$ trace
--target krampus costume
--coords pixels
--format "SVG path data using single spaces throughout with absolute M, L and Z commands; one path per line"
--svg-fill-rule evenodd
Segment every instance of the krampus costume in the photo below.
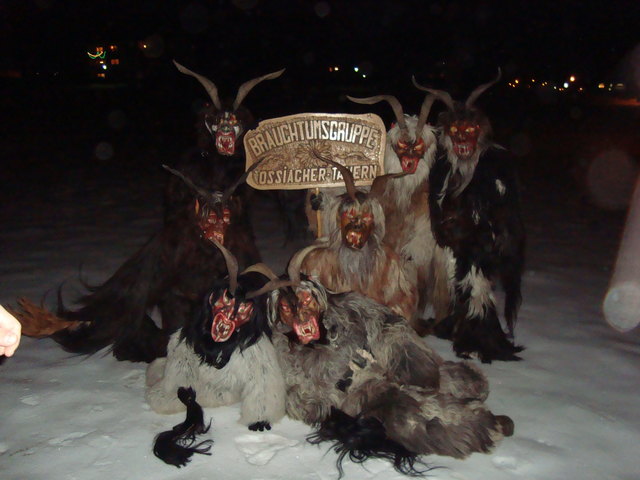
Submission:
M 391 106 L 396 118 L 396 122 L 387 133 L 387 139 L 384 161 L 386 174 L 403 172 L 407 175 L 388 183 L 380 201 L 385 214 L 386 232 L 385 242 L 416 269 L 419 300 L 417 308 L 418 314 L 422 315 L 426 306 L 430 303 L 437 319 L 444 318 L 448 313 L 449 305 L 444 254 L 436 242 L 431 227 L 428 199 L 428 177 L 436 156 L 437 146 L 436 129 L 427 123 L 428 118 L 435 96 L 427 95 L 422 103 L 419 116 L 404 114 L 402 106 L 396 97 L 389 94 L 365 98 L 347 97 L 352 101 L 363 104 L 373 104 L 384 100 Z M 420 333 L 425 333 L 425 325 L 414 325 Z
M 317 427 L 313 441 L 332 441 L 339 456 L 338 465 L 346 455 L 360 462 L 370 457 L 390 458 L 397 469 L 405 473 L 416 473 L 415 462 L 420 454 L 436 454 L 463 458 L 474 452 L 487 452 L 504 437 L 513 434 L 513 423 L 507 416 L 494 416 L 484 404 L 488 394 L 488 382 L 478 367 L 470 363 L 444 361 L 423 342 L 404 320 L 389 309 L 357 293 L 331 294 L 319 283 L 309 280 L 294 279 L 294 288 L 271 292 L 269 310 L 270 318 L 276 325 L 273 338 L 287 387 L 286 411 L 288 415 Z M 293 273 L 311 246 L 292 258 L 289 271 Z
M 237 186 L 245 179 L 250 170 L 224 191 L 211 192 L 193 182 L 179 171 L 165 167 L 186 184 L 195 197 L 193 211 L 185 218 L 177 217 L 156 234 L 135 254 L 121 266 L 109 280 L 80 299 L 81 308 L 75 311 L 65 308 L 59 291 L 57 315 L 24 299 L 18 300 L 22 311 L 17 312 L 26 335 L 39 337 L 50 336 L 69 352 L 90 354 L 109 346 L 118 360 L 142 361 L 149 362 L 156 358 L 166 356 L 169 335 L 184 324 L 187 318 L 193 314 L 214 279 L 224 277 L 226 273 L 224 261 L 219 251 L 210 241 L 215 240 L 226 245 L 229 249 L 247 253 L 247 245 L 254 245 L 252 236 L 236 218 L 241 218 L 242 206 L 239 198 L 232 195 Z M 159 307 L 162 317 L 162 329 L 158 328 L 148 312 L 154 307 Z
M 224 254 L 229 266 L 229 279 L 216 282 L 205 297 L 199 309 L 183 328 L 171 335 L 166 358 L 158 358 L 149 365 L 146 376 L 146 399 L 155 413 L 170 414 L 185 410 L 185 404 L 178 396 L 178 388 L 189 386 L 197 393 L 199 402 L 204 407 L 216 407 L 241 402 L 241 415 L 240 422 L 252 430 L 271 429 L 270 425 L 284 417 L 285 392 L 283 378 L 271 340 L 271 332 L 266 313 L 266 291 L 284 284 L 271 276 L 273 280 L 263 274 L 260 266 L 253 266 L 238 276 L 238 262 L 229 251 L 213 240 Z
M 380 176 L 375 179 L 368 194 L 356 189 L 353 175 L 349 169 L 316 151 L 314 155 L 340 170 L 345 182 L 346 193 L 338 197 L 324 213 L 328 218 L 326 225 L 330 226 L 328 239 L 323 238 L 318 241 L 319 246 L 307 255 L 302 266 L 302 272 L 317 280 L 334 292 L 356 291 L 386 305 L 413 325 L 417 320 L 417 305 L 418 297 L 415 268 L 396 253 L 383 239 L 385 235 L 385 215 L 380 205 L 379 198 L 385 190 L 386 183 L 399 181 L 398 174 Z
M 513 331 L 521 298 L 521 279 L 524 267 L 525 230 L 521 216 L 519 191 L 514 158 L 505 149 L 491 141 L 491 126 L 488 118 L 473 105 L 479 95 L 500 79 L 498 78 L 475 89 L 465 103 L 453 101 L 447 92 L 425 88 L 414 82 L 417 87 L 437 95 L 447 106 L 447 111 L 440 114 L 439 120 L 441 153 L 431 171 L 429 199 L 433 231 L 439 245 L 443 247 L 450 266 L 449 287 L 452 300 L 451 315 L 435 325 L 436 335 L 453 340 L 453 347 L 458 356 L 465 358 L 476 356 L 483 362 L 521 359 L 517 355 L 523 348 L 512 343 Z M 505 291 L 504 312 L 508 335 L 502 329 L 493 292 L 499 282 Z

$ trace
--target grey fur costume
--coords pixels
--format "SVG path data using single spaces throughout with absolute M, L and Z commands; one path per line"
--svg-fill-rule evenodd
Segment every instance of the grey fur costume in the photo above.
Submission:
M 185 407 L 177 396 L 177 389 L 181 386 L 191 386 L 197 393 L 199 403 L 204 407 L 217 407 L 242 402 L 240 423 L 248 426 L 260 422 L 277 423 L 284 415 L 285 393 L 283 378 L 272 343 L 264 334 L 256 343 L 242 351 L 236 350 L 223 368 L 218 369 L 204 362 L 185 341 L 180 339 L 180 330 L 171 336 L 168 347 L 168 357 L 157 359 L 148 366 L 146 374 L 146 400 L 156 413 L 169 414 L 184 411 Z
M 484 404 L 488 394 L 488 381 L 478 368 L 471 363 L 445 361 L 429 348 L 405 322 L 387 308 L 357 293 L 328 295 L 326 302 L 318 301 L 324 309 L 321 320 L 326 330 L 326 343 L 313 343 L 306 345 L 291 340 L 285 325 L 280 324 L 275 328 L 273 339 L 287 387 L 286 411 L 288 416 L 316 426 L 329 416 L 334 407 L 353 417 L 374 417 L 383 425 L 387 437 L 415 454 L 436 454 L 463 458 L 474 452 L 487 452 L 514 429 L 509 417 L 493 415 Z M 301 287 L 320 290 L 326 296 L 324 288 L 314 282 L 303 281 Z M 276 302 L 280 292 L 272 292 L 270 302 Z M 269 306 L 272 319 L 277 310 Z

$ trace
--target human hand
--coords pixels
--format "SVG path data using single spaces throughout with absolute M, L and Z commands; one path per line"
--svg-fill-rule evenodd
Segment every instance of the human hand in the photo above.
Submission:
M 8 357 L 12 356 L 18 347 L 20 342 L 21 332 L 21 326 L 20 322 L 0 305 L 0 355 L 4 355 Z

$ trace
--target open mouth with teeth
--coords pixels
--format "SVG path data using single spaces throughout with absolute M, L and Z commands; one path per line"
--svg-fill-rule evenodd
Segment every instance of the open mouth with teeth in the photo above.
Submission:
M 235 151 L 235 147 L 236 139 L 235 132 L 224 132 L 218 131 L 216 134 L 216 147 L 219 153 L 223 155 L 234 155 Z
M 228 340 L 231 336 L 235 330 L 236 326 L 235 322 L 231 321 L 228 316 L 221 313 L 217 313 L 214 318 L 211 330 L 211 336 L 215 342 L 224 342 Z
M 458 157 L 468 157 L 472 155 L 474 150 L 474 148 L 473 144 L 469 143 L 455 143 L 454 146 L 454 151 Z
M 361 249 L 365 244 L 367 239 L 364 232 L 357 230 L 350 230 L 346 232 L 345 241 L 348 247 L 354 249 Z
M 401 156 L 401 166 L 402 170 L 406 173 L 411 174 L 415 173 L 418 164 L 419 158 L 414 157 L 410 156 Z
M 300 342 L 305 345 L 312 341 L 318 340 L 320 337 L 320 333 L 317 322 L 317 318 L 312 316 L 307 320 L 302 322 L 298 322 L 294 324 L 294 330 Z

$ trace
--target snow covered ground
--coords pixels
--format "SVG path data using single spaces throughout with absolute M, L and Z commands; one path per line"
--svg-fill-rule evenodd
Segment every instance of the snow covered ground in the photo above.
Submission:
M 633 480 L 640 476 L 640 407 L 640 329 L 624 334 L 614 331 L 603 319 L 601 308 L 625 215 L 599 211 L 582 202 L 578 195 L 549 184 L 525 185 L 524 204 L 529 235 L 527 271 L 524 280 L 524 298 L 515 340 L 526 346 L 522 362 L 483 365 L 492 385 L 488 404 L 494 413 L 508 415 L 515 421 L 515 435 L 506 439 L 491 455 L 475 454 L 463 461 L 442 457 L 426 458 L 436 468 L 430 472 L 431 479 L 528 480 Z M 0 476 L 3 480 L 44 479 L 256 479 L 336 479 L 335 456 L 326 445 L 314 446 L 304 442 L 310 427 L 286 418 L 267 433 L 253 433 L 237 423 L 239 412 L 237 405 L 204 411 L 214 422 L 208 437 L 215 441 L 211 456 L 196 455 L 188 466 L 179 470 L 156 459 L 151 450 L 154 435 L 182 421 L 183 415 L 161 416 L 148 409 L 143 397 L 145 365 L 119 362 L 109 355 L 97 355 L 87 358 L 69 356 L 52 341 L 24 338 L 16 355 L 0 366 Z M 64 281 L 67 298 L 73 298 L 78 290 L 78 273 L 94 284 L 106 279 L 160 224 L 160 195 L 164 171 L 152 168 L 142 175 L 140 170 L 93 165 L 89 168 L 70 169 L 67 176 L 35 188 L 22 176 L 16 177 L 0 208 L 0 303 L 11 307 L 19 295 L 38 301 L 48 292 L 44 304 L 53 305 L 56 287 Z M 281 269 L 295 246 L 284 247 L 280 227 L 269 199 L 264 197 L 256 227 L 263 257 L 275 269 Z M 374 460 L 362 466 L 345 462 L 346 479 L 401 479 L 387 462 Z M 426 341 L 447 359 L 455 358 L 447 342 L 427 337 Z

